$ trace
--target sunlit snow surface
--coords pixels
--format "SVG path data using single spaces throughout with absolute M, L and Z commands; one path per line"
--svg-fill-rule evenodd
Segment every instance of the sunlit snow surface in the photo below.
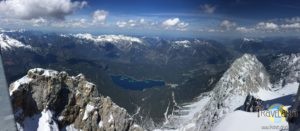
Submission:
M 271 128 L 275 126 L 280 126 L 278 127 L 283 128 L 288 127 L 288 123 L 286 121 L 277 123 L 272 123 L 274 122 L 270 121 L 268 117 L 258 117 L 258 113 L 256 112 L 252 113 L 238 110 L 225 116 L 225 118 L 215 127 L 214 131 L 238 131 L 242 129 L 244 130 L 242 131 L 262 131 L 267 129 L 263 129 L 265 128 Z M 291 83 L 286 85 L 286 86 L 279 90 L 275 91 L 270 91 L 260 90 L 257 94 L 253 94 L 257 97 L 267 102 L 266 103 L 270 105 L 273 104 L 281 104 L 287 106 L 291 106 L 292 98 L 292 96 L 296 95 L 299 83 L 294 82 L 296 83 Z M 267 130 L 274 131 L 278 131 L 281 129 L 268 129 Z
M 160 130 L 194 131 L 195 130 L 215 130 L 219 129 L 231 131 L 240 131 L 240 129 L 232 127 L 230 125 L 234 126 L 240 123 L 231 123 L 230 119 L 239 119 L 243 114 L 247 114 L 245 120 L 251 120 L 259 114 L 244 112 L 240 110 L 244 103 L 247 95 L 249 93 L 257 98 L 262 99 L 265 107 L 269 107 L 273 104 L 281 104 L 289 107 L 293 101 L 293 97 L 297 92 L 299 83 L 290 83 L 283 87 L 273 88 L 271 83 L 269 81 L 269 77 L 263 66 L 254 56 L 248 55 L 244 55 L 244 56 L 236 60 L 232 65 L 224 74 L 213 90 L 209 92 L 201 94 L 194 102 L 182 105 L 176 115 L 169 115 L 167 122 Z M 254 122 L 248 121 L 253 125 L 259 125 Z M 287 126 L 286 121 L 280 124 Z M 266 123 L 264 119 L 262 119 L 261 124 Z M 260 129 L 263 127 L 255 127 L 255 129 Z M 222 126 L 226 124 L 226 128 Z
M 247 112 L 240 110 L 236 110 L 235 112 L 229 113 L 224 116 L 222 120 L 220 120 L 212 130 L 215 131 L 241 131 L 242 128 L 245 131 L 260 131 L 264 130 L 270 126 L 275 126 L 286 127 L 289 125 L 286 121 L 278 123 L 274 123 L 270 121 L 268 117 L 258 117 L 258 112 Z M 265 101 L 264 106 L 271 106 L 271 104 L 281 104 L 287 107 L 291 106 L 292 102 L 292 97 L 296 94 L 298 89 L 299 83 L 295 82 L 294 83 L 290 83 L 280 89 L 270 90 L 272 91 L 265 90 L 261 90 L 257 93 L 253 94 L 252 95 Z M 191 120 L 195 116 L 203 111 L 203 106 L 210 102 L 210 95 L 203 95 L 198 101 L 193 103 L 189 105 L 183 106 L 188 109 L 189 109 L 186 115 L 185 115 L 180 119 L 188 121 L 189 119 L 192 121 L 176 129 L 157 129 L 154 131 L 194 131 L 195 127 L 198 126 L 196 121 Z M 243 103 L 245 100 L 245 96 L 235 96 L 234 103 Z M 278 131 L 278 129 L 267 129 L 273 131 Z M 242 104 L 239 105 L 242 106 Z
M 42 114 L 37 114 L 31 117 L 26 117 L 23 123 L 24 127 L 23 128 L 19 127 L 19 130 L 22 131 L 59 131 L 59 129 L 57 123 L 52 119 L 53 113 L 49 110 L 44 110 L 40 113 Z
M 30 49 L 33 48 L 29 45 L 26 45 L 21 42 L 6 35 L 2 33 L 0 33 L 0 43 L 1 49 L 6 50 L 10 50 L 14 48 L 26 48 Z
M 275 123 L 271 122 L 268 117 L 258 117 L 257 112 L 252 113 L 248 112 L 240 111 L 235 111 L 235 112 L 228 114 L 222 121 L 214 130 L 215 131 L 241 131 L 239 130 L 246 131 L 256 131 L 267 130 L 263 128 L 267 128 L 270 126 L 277 126 L 284 127 L 288 126 L 288 123 L 287 122 Z M 269 131 L 279 131 L 279 129 L 266 129 Z

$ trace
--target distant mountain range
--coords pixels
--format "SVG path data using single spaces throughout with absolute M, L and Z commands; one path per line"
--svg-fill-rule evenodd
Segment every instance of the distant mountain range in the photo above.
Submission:
M 174 115 L 168 116 L 168 122 L 163 129 L 171 129 L 178 128 L 175 130 L 199 130 L 203 131 L 207 130 L 220 131 L 236 131 L 242 129 L 246 131 L 262 130 L 261 126 L 268 126 L 274 124 L 267 118 L 259 118 L 256 113 L 244 111 L 243 108 L 248 94 L 250 94 L 256 98 L 262 100 L 265 108 L 262 110 L 268 110 L 268 107 L 274 104 L 281 104 L 287 107 L 292 106 L 299 86 L 299 84 L 297 80 L 287 82 L 279 87 L 270 83 L 269 75 L 263 65 L 259 62 L 255 56 L 246 54 L 237 59 L 223 75 L 212 91 L 204 93 L 198 97 L 196 101 L 184 106 L 180 109 L 175 111 Z M 276 126 L 288 126 L 288 122 L 286 120 L 281 123 L 276 124 Z M 289 76 L 294 78 L 292 79 L 298 78 L 298 75 Z M 291 62 L 294 60 L 288 60 Z
M 282 97 L 295 95 L 298 88 L 298 53 L 300 49 L 299 38 L 245 38 L 228 40 L 188 39 L 172 39 L 153 37 L 142 37 L 118 35 L 67 34 L 45 33 L 25 30 L 21 31 L 1 31 L 0 36 L 0 42 L 3 60 L 8 81 L 12 83 L 27 74 L 28 70 L 36 67 L 61 71 L 65 71 L 74 76 L 80 73 L 85 74 L 85 78 L 95 84 L 100 94 L 108 96 L 119 106 L 125 108 L 136 124 L 146 129 L 153 130 L 214 130 L 223 129 L 223 125 L 228 125 L 223 119 L 231 119 L 241 115 L 250 115 L 239 110 L 248 94 L 267 102 L 278 99 Z M 140 90 L 125 88 L 113 81 L 111 76 L 118 76 L 119 80 L 138 81 L 147 84 L 150 80 L 163 82 L 163 85 Z M 43 107 L 37 113 L 43 113 Z M 288 101 L 287 105 L 292 105 Z

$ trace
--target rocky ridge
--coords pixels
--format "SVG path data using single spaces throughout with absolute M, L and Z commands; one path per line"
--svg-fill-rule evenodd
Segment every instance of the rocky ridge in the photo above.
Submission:
M 273 72 L 273 76 L 277 77 L 275 79 L 274 77 L 276 86 L 280 86 L 279 87 L 288 83 L 290 83 L 300 81 L 300 53 L 296 53 L 298 54 L 293 54 L 287 55 L 283 54 L 279 55 L 277 59 L 274 60 L 274 62 L 272 62 L 270 67 Z
M 215 125 L 227 114 L 232 112 L 244 104 L 244 102 L 248 94 L 253 94 L 255 97 L 255 94 L 262 90 L 269 91 L 271 87 L 269 76 L 264 67 L 257 59 L 254 55 L 245 54 L 233 62 L 229 69 L 225 72 L 212 91 L 202 94 L 194 103 L 185 105 L 178 111 L 179 115 L 169 116 L 168 123 L 164 126 L 171 127 L 175 125 L 180 130 L 196 130 L 207 131 L 212 130 Z
M 29 45 L 26 45 L 19 41 L 8 36 L 3 33 L 0 32 L 0 46 L 2 50 L 13 50 L 13 48 L 25 48 L 30 49 L 33 48 Z
M 144 130 L 136 124 L 126 110 L 118 106 L 108 97 L 101 96 L 98 92 L 96 86 L 92 83 L 88 82 L 82 73 L 77 76 L 70 76 L 65 72 L 59 72 L 52 70 L 48 70 L 39 68 L 35 68 L 28 71 L 27 75 L 20 79 L 10 85 L 9 89 L 15 116 L 19 130 L 70 130 L 99 131 L 137 131 Z

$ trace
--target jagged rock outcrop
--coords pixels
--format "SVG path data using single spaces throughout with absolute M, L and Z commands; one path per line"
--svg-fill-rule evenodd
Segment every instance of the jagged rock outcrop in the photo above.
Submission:
M 271 72 L 271 73 L 274 78 L 274 83 L 278 86 L 284 86 L 285 84 L 295 82 L 300 81 L 300 53 L 296 53 L 298 54 L 294 54 L 286 55 L 282 54 L 276 57 L 278 57 L 270 64 Z
M 249 112 L 257 112 L 264 109 L 263 108 L 262 102 L 264 102 L 260 99 L 256 98 L 253 96 L 249 94 L 248 94 L 245 101 L 243 106 L 243 110 Z
M 292 106 L 289 110 L 288 116 L 287 120 L 289 124 L 289 131 L 300 131 L 300 115 L 299 117 L 300 113 L 299 115 L 300 109 L 300 84 L 298 90 L 296 97 L 295 95 L 295 100 L 293 105 Z
M 177 124 L 179 129 L 179 130 L 204 131 L 208 131 L 213 129 L 219 121 L 221 119 L 227 114 L 232 112 L 237 109 L 243 105 L 248 94 L 254 94 L 262 90 L 270 90 L 271 86 L 269 79 L 269 76 L 261 62 L 259 62 L 255 56 L 249 54 L 245 54 L 233 62 L 229 69 L 225 72 L 212 91 L 202 94 L 197 101 L 189 105 L 183 107 L 182 112 L 190 112 L 186 115 L 193 118 L 189 118 L 184 116 L 178 116 L 180 117 L 178 121 L 180 121 L 184 124 Z
M 27 75 L 11 84 L 9 88 L 16 121 L 17 121 L 19 129 L 30 130 L 60 130 L 65 128 L 66 130 L 75 129 L 80 129 L 86 131 L 139 131 L 144 129 L 135 124 L 133 120 L 126 110 L 116 105 L 110 98 L 99 95 L 96 86 L 92 83 L 88 82 L 82 74 L 75 76 L 70 76 L 65 72 L 60 72 L 36 68 L 28 71 Z

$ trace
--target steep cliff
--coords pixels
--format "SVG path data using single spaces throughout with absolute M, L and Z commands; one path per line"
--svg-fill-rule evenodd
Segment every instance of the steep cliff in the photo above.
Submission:
M 108 97 L 101 96 L 98 92 L 96 86 L 92 83 L 88 82 L 85 77 L 81 74 L 77 76 L 70 76 L 65 72 L 60 72 L 38 68 L 27 71 L 27 75 L 20 79 L 10 85 L 9 89 L 13 106 L 15 117 L 19 130 L 67 130 L 102 131 L 139 131 L 143 129 L 136 124 L 134 122 L 130 115 L 126 111 L 126 110 L 118 106 Z

